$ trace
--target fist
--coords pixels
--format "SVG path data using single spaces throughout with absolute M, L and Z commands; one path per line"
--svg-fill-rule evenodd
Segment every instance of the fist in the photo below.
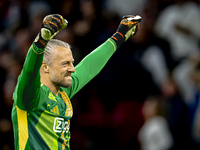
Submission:
M 126 15 L 125 17 L 124 15 L 118 27 L 117 32 L 111 37 L 116 43 L 118 48 L 124 41 L 125 41 L 131 37 L 135 35 L 139 28 L 139 23 L 140 23 L 142 18 L 140 16 Z
M 139 24 L 141 21 L 141 17 L 137 15 L 136 16 L 130 15 L 125 15 L 127 16 L 123 16 L 123 18 L 121 22 L 120 23 L 118 30 L 121 30 L 118 32 L 123 32 L 121 33 L 125 35 L 125 41 L 130 37 L 134 36 L 137 32 L 139 28 Z
M 58 14 L 51 14 L 53 15 L 49 15 L 44 18 L 41 29 L 41 37 L 45 40 L 47 41 L 54 37 L 60 30 L 65 28 L 66 27 L 68 22 L 60 15 Z

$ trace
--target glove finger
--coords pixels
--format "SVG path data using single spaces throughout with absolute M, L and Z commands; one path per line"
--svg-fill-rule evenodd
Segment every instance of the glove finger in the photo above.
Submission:
M 126 15 L 121 18 L 124 19 L 131 17 L 134 18 L 136 16 L 132 15 Z
M 59 31 L 57 30 L 61 29 L 62 25 L 62 21 L 59 17 L 58 19 L 58 16 L 54 15 L 50 15 L 46 17 L 45 18 L 45 19 L 43 23 L 44 23 L 44 26 L 48 28 L 48 27 L 53 30 L 53 33 Z
M 62 27 L 62 23 L 63 25 L 62 20 L 64 20 L 62 16 L 57 14 L 55 14 L 51 17 L 54 18 L 51 20 L 57 24 L 59 29 L 63 28 Z
M 123 19 L 127 19 L 128 21 L 137 22 L 135 21 L 141 22 L 141 17 L 138 15 L 135 16 L 131 15 L 127 15 L 123 16 Z
M 68 21 L 61 16 L 62 15 L 56 14 L 52 16 L 56 18 L 60 20 L 56 20 L 59 21 L 60 26 L 59 29 L 59 30 L 65 28 L 67 26 L 68 22 Z
M 52 16 L 56 18 L 53 19 L 57 18 L 57 22 L 60 26 L 59 25 L 59 30 L 65 28 L 67 26 L 68 22 L 68 21 L 61 16 L 62 15 L 56 14 Z M 59 21 L 59 22 L 58 23 L 58 21 Z
M 67 28 L 68 22 L 66 19 L 63 19 L 62 24 L 62 28 L 60 29 L 64 29 L 66 26 Z
M 133 22 L 138 21 L 136 22 L 141 22 L 141 17 L 137 15 L 138 16 L 132 17 L 127 18 L 128 20 Z

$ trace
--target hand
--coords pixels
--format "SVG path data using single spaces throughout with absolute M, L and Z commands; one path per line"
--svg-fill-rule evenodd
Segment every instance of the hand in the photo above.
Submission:
M 37 37 L 36 36 L 35 42 L 38 47 L 45 47 L 48 41 L 54 37 L 58 32 L 66 27 L 68 22 L 60 15 L 56 14 L 52 14 L 54 15 L 49 15 L 44 18 L 42 25 L 41 30 Z
M 112 37 L 113 41 L 114 39 L 115 41 L 118 46 L 118 47 L 125 41 L 136 34 L 139 28 L 139 24 L 141 21 L 141 17 L 139 15 L 135 16 L 131 15 L 126 15 L 125 17 L 124 15 L 121 21 L 119 26 L 118 27 L 117 31 Z
M 117 31 L 123 34 L 124 36 L 125 34 L 125 41 L 130 37 L 134 36 L 137 32 L 139 28 L 139 24 L 141 20 L 141 17 L 137 15 L 138 16 L 125 15 L 127 16 L 123 16 L 123 20 L 121 21 Z

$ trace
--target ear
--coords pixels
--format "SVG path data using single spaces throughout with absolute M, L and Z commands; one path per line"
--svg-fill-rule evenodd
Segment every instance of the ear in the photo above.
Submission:
M 45 73 L 49 73 L 49 68 L 50 68 L 46 63 L 42 63 L 42 66 L 41 67 L 44 72 Z

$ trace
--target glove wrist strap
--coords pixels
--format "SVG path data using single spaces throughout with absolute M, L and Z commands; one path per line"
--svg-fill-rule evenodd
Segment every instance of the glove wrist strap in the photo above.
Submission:
M 49 41 L 45 40 L 41 37 L 41 33 L 40 32 L 36 38 L 35 43 L 35 44 L 37 47 L 42 49 L 46 47 L 46 45 L 48 42 Z
M 118 47 L 124 42 L 124 38 L 125 38 L 123 34 L 119 32 L 117 32 L 111 37 L 116 43 L 117 47 Z

